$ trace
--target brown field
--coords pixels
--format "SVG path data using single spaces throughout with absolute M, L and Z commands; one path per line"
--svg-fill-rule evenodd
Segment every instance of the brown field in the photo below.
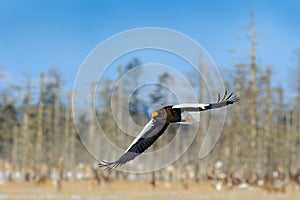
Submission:
M 170 184 L 166 183 L 161 183 L 154 188 L 148 182 L 138 181 L 112 181 L 108 183 L 103 183 L 98 185 L 89 181 L 68 181 L 63 183 L 62 189 L 61 193 L 57 191 L 57 187 L 52 182 L 48 182 L 38 185 L 32 183 L 14 182 L 0 185 L 0 200 L 35 199 L 72 199 L 76 200 L 89 199 L 93 200 L 102 199 L 131 199 L 129 200 L 140 199 L 144 200 L 151 199 L 170 199 L 175 200 L 188 199 L 221 200 L 225 199 L 240 200 L 274 200 L 272 199 L 279 200 L 300 200 L 300 193 L 299 189 L 293 190 L 292 186 L 288 186 L 285 193 L 279 192 L 268 192 L 262 189 L 250 187 L 246 189 L 239 189 L 235 188 L 231 189 L 224 189 L 221 191 L 216 191 L 211 183 L 188 183 L 188 188 L 184 188 L 181 184 L 177 183 Z

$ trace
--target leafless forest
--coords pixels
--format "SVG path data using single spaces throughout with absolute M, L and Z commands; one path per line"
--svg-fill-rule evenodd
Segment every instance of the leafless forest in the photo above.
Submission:
M 71 96 L 73 91 L 64 85 L 64 78 L 55 70 L 41 73 L 38 82 L 34 77 L 24 76 L 23 82 L 17 85 L 5 85 L 0 88 L 0 182 L 4 183 L 16 181 L 33 182 L 41 183 L 46 180 L 56 180 L 58 190 L 62 190 L 60 182 L 72 179 L 92 179 L 99 183 L 118 179 L 143 180 L 147 181 L 155 187 L 159 181 L 180 182 L 186 188 L 190 182 L 197 182 L 213 181 L 217 190 L 223 187 L 246 187 L 250 185 L 260 186 L 268 190 L 278 190 L 283 191 L 287 184 L 300 185 L 300 52 L 293 54 L 291 49 L 291 56 L 296 57 L 294 67 L 291 71 L 291 84 L 287 92 L 285 88 L 277 87 L 279 80 L 273 80 L 272 66 L 259 66 L 256 61 L 258 56 L 263 60 L 263 55 L 256 55 L 256 35 L 254 22 L 252 22 L 249 32 L 251 36 L 250 41 L 249 58 L 243 62 L 235 63 L 224 78 L 226 87 L 230 91 L 234 91 L 240 96 L 241 101 L 228 109 L 224 128 L 216 146 L 206 158 L 199 160 L 197 156 L 199 149 L 201 137 L 197 137 L 186 153 L 178 160 L 170 166 L 152 173 L 140 175 L 131 174 L 114 171 L 109 172 L 95 167 L 95 161 L 85 150 L 77 138 L 72 116 Z M 100 145 L 102 141 L 94 141 L 92 135 L 96 133 L 95 122 L 99 122 L 112 141 L 118 144 L 125 149 L 133 138 L 125 138 L 113 122 L 110 108 L 111 94 L 116 80 L 106 79 L 96 95 L 104 101 L 96 109 L 98 119 L 93 118 L 92 111 L 81 112 L 81 124 L 85 131 L 87 139 Z M 142 95 L 137 92 L 131 99 L 129 107 L 131 116 L 138 124 L 145 124 L 147 120 Z M 169 97 L 158 87 L 155 92 L 146 97 L 154 104 L 166 102 Z M 119 67 L 119 78 L 125 71 L 143 63 L 137 57 L 128 63 L 123 63 Z M 198 130 L 199 134 L 206 130 L 208 114 L 204 114 Z M 172 139 L 167 134 L 152 148 L 158 148 Z M 172 82 L 172 76 L 165 72 L 159 78 L 160 82 Z M 205 90 L 199 90 L 199 102 L 209 101 Z M 134 87 L 135 80 L 128 80 L 124 87 L 117 89 L 126 93 L 126 87 Z M 203 83 L 199 81 L 194 83 L 195 88 L 204 88 Z M 204 64 L 199 64 L 199 68 L 205 68 Z M 91 83 L 91 94 L 95 85 Z M 173 132 L 172 128 L 167 132 Z

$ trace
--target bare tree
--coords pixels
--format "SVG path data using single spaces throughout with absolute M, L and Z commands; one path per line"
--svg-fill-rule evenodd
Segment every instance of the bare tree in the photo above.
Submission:
M 56 159 L 59 159 L 61 155 L 61 145 L 60 141 L 61 137 L 61 124 L 60 126 L 61 113 L 60 94 L 60 76 L 57 72 L 53 72 L 53 75 L 55 79 L 55 92 L 54 111 L 54 145 L 55 153 L 54 155 Z
M 38 108 L 38 121 L 36 145 L 36 156 L 35 161 L 36 159 L 36 163 L 39 167 L 41 161 L 42 151 L 42 146 L 44 141 L 43 136 L 43 129 L 44 107 L 44 75 L 45 74 L 41 73 L 40 78 L 40 90 Z
M 257 87 L 256 83 L 257 75 L 256 54 L 256 36 L 255 23 L 253 18 L 253 14 L 250 14 L 251 22 L 250 21 L 251 39 L 251 55 L 250 76 L 250 96 L 249 94 L 250 102 L 249 110 L 250 112 L 250 121 L 251 129 L 250 127 L 251 135 L 251 147 L 253 154 L 251 155 L 251 159 L 249 159 L 249 166 L 254 163 L 258 164 L 257 163 L 256 161 L 258 157 L 257 146 L 258 141 L 257 132 L 257 102 L 256 104 L 257 98 Z
M 27 80 L 25 97 L 24 101 L 23 110 L 22 130 L 23 135 L 22 142 L 22 161 L 21 159 L 22 172 L 23 178 L 24 176 L 26 167 L 28 163 L 27 163 L 29 143 L 29 116 L 31 101 L 31 81 L 29 77 Z

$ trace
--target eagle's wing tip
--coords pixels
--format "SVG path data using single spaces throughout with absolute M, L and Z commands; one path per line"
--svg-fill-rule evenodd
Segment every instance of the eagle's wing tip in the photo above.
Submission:
M 237 95 L 235 95 L 231 97 L 230 100 L 230 101 L 234 102 L 238 102 L 240 99 L 241 98 Z
M 119 166 L 119 163 L 115 162 L 109 162 L 102 160 L 101 161 L 98 165 L 98 167 L 103 168 L 105 169 L 103 170 L 109 170 L 109 171 Z
M 240 97 L 238 95 L 234 94 L 234 92 L 229 93 L 229 94 L 228 96 L 228 92 L 229 91 L 225 90 L 225 93 L 222 99 L 220 98 L 220 94 L 218 94 L 218 101 L 217 101 L 218 103 L 223 102 L 230 102 L 234 103 L 240 100 Z

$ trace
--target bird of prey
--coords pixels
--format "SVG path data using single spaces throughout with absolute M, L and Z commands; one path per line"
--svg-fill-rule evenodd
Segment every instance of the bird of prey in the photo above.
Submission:
M 132 142 L 127 149 L 123 154 L 118 160 L 113 162 L 109 162 L 102 160 L 98 167 L 103 167 L 109 169 L 115 168 L 124 164 L 132 160 L 136 157 L 142 153 L 152 145 L 166 130 L 170 123 L 184 123 L 190 120 L 187 118 L 183 118 L 184 114 L 192 112 L 199 112 L 222 107 L 232 104 L 238 101 L 240 98 L 232 93 L 228 95 L 227 90 L 221 100 L 219 93 L 218 97 L 218 101 L 215 103 L 201 104 L 203 103 L 187 103 L 175 105 L 169 105 L 162 108 L 156 111 L 152 112 L 152 117 L 151 119 L 140 132 L 136 138 Z

